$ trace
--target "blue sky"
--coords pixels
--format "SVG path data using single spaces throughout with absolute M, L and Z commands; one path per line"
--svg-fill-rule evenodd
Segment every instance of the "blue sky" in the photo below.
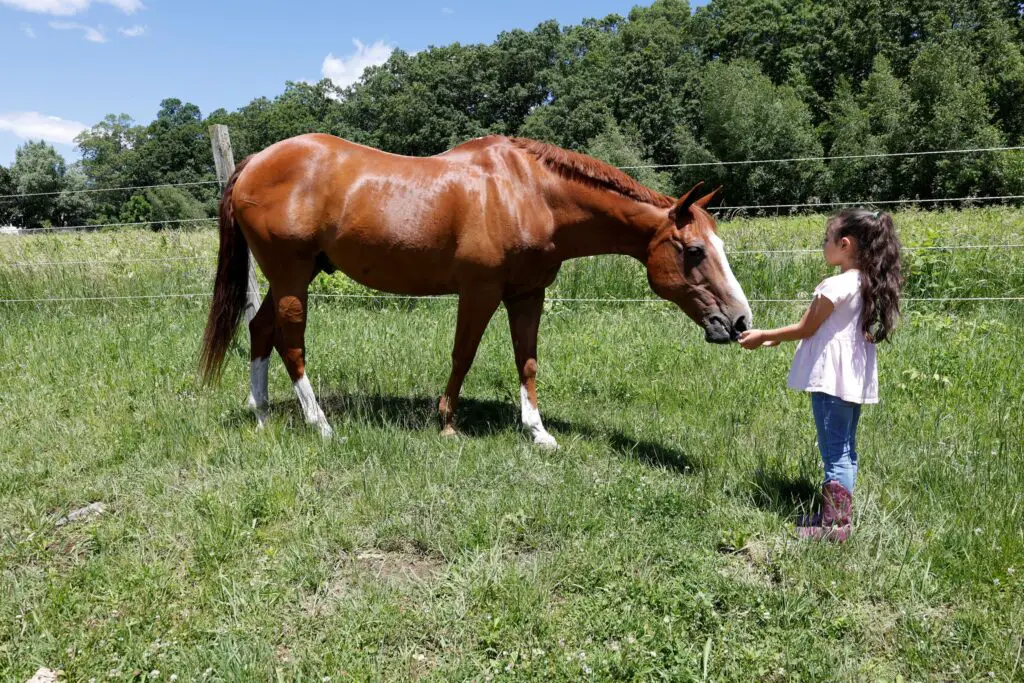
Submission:
M 394 46 L 413 52 L 434 44 L 490 42 L 500 31 L 515 28 L 530 29 L 548 18 L 567 24 L 612 13 L 627 14 L 631 7 L 646 0 L 519 0 L 505 4 L 475 0 L 399 0 L 330 2 L 326 0 L 70 0 L 0 0 L 0 103 L 0 164 L 9 165 L 26 137 L 47 139 L 69 159 L 78 158 L 70 141 L 81 128 L 96 123 L 109 113 L 126 113 L 142 123 L 152 119 L 162 98 L 175 97 L 198 104 L 204 114 L 217 108 L 237 109 L 259 95 L 273 96 L 281 92 L 286 80 L 316 80 L 325 75 L 344 82 L 356 78 L 366 64 L 383 61 Z

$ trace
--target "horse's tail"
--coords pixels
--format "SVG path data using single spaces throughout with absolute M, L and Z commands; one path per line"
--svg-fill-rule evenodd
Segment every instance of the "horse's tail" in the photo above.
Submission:
M 219 253 L 212 300 L 204 333 L 200 364 L 203 381 L 208 383 L 219 378 L 227 350 L 234 336 L 246 304 L 249 273 L 249 256 L 247 246 L 239 224 L 234 215 L 232 196 L 235 183 L 251 157 L 247 157 L 236 168 L 225 187 L 219 206 Z

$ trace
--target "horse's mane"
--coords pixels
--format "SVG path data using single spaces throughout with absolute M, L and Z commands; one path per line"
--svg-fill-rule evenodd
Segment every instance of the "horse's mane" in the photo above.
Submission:
M 532 154 L 550 169 L 565 178 L 591 186 L 612 191 L 631 199 L 663 208 L 671 208 L 676 203 L 673 199 L 644 186 L 623 172 L 608 164 L 589 156 L 571 151 L 549 144 L 525 138 L 509 138 L 512 144 Z

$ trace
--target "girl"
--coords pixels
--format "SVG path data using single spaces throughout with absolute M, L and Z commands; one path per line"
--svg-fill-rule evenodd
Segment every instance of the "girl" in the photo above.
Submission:
M 825 474 L 822 512 L 798 522 L 801 538 L 826 538 L 842 542 L 849 536 L 853 490 L 857 471 L 856 430 L 862 404 L 877 403 L 876 344 L 888 338 L 899 314 L 900 274 L 900 245 L 890 214 L 860 209 L 845 209 L 828 220 L 823 249 L 827 264 L 840 267 L 840 274 L 826 279 L 815 289 L 812 303 L 798 323 L 774 330 L 749 330 L 740 335 L 739 342 L 748 351 L 786 341 L 799 341 L 788 380 L 788 388 L 811 393 L 811 402 Z

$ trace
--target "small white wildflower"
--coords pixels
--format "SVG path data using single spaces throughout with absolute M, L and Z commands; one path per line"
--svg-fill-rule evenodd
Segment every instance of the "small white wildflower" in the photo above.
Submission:
M 417 661 L 418 662 L 422 662 L 426 660 L 426 656 L 421 653 L 417 653 L 413 655 L 413 659 Z
M 585 665 L 582 668 L 584 673 L 588 675 L 592 674 L 592 670 L 589 666 Z
M 994 671 L 989 671 L 988 673 L 988 677 L 991 679 L 995 679 L 995 675 Z
M 670 616 L 666 615 L 663 619 L 664 624 L 668 624 L 672 621 L 671 620 Z
M 1015 573 L 1015 568 L 1011 566 L 1012 567 L 1008 567 L 1007 572 L 1007 574 L 1012 575 Z
M 173 683 L 178 680 L 178 676 L 177 674 L 173 674 L 169 677 L 169 681 L 172 683 Z
M 323 676 L 321 680 L 322 682 L 323 683 L 328 683 L 331 681 L 331 677 L 329 676 Z
M 153 669 L 149 674 L 150 679 L 155 679 L 159 677 L 161 671 Z
M 203 677 L 208 677 L 212 674 L 213 670 L 212 667 L 206 669 L 203 673 Z
M 532 652 L 533 655 L 538 657 L 543 656 L 546 654 L 545 650 L 538 648 L 534 648 L 533 647 Z
M 582 651 L 580 651 L 577 656 L 583 662 L 586 658 L 586 653 Z
M 764 611 L 762 614 L 763 619 L 767 620 L 768 619 L 770 618 L 770 612 L 768 611 Z
M 616 652 L 620 650 L 620 645 L 618 641 L 611 640 L 607 646 L 611 651 Z
M 512 672 L 513 668 L 513 664 L 514 663 L 510 662 L 505 666 L 505 672 L 509 673 Z
M 994 578 L 993 580 L 993 584 L 996 586 L 998 586 L 1000 585 L 1000 581 L 998 578 Z
M 632 645 L 636 643 L 636 638 L 632 634 L 628 636 L 626 640 L 628 644 Z
M 975 535 L 979 535 L 982 533 L 982 529 L 979 527 L 980 528 L 975 528 L 974 531 Z

